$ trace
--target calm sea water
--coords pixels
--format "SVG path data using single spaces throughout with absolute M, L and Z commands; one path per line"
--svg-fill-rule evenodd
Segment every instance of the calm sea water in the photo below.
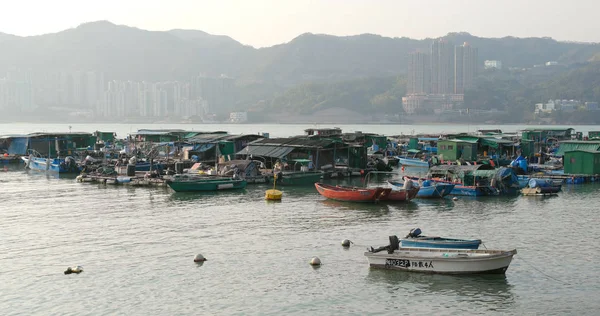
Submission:
M 597 315 L 600 308 L 600 250 L 597 206 L 600 202 L 600 184 L 566 185 L 558 196 L 542 198 L 516 196 L 434 201 L 420 200 L 394 205 L 365 205 L 329 201 L 320 196 L 313 187 L 285 189 L 281 203 L 269 203 L 263 200 L 266 185 L 253 185 L 242 191 L 201 194 L 175 193 L 166 188 L 137 188 L 78 183 L 71 177 L 61 177 L 25 171 L 20 166 L 0 167 L 0 309 L 3 315 L 179 315 L 197 314 L 220 315 L 280 315 L 284 314 L 347 315 L 400 315 L 404 314 L 451 315 L 491 314 L 514 315 Z M 505 276 L 443 276 L 370 269 L 363 254 L 366 247 L 387 244 L 389 235 L 404 236 L 413 227 L 419 227 L 428 235 L 481 238 L 487 248 L 516 248 L 518 252 Z M 63 271 L 72 265 L 83 265 L 84 273 L 64 276 Z M 313 268 L 307 263 L 315 255 L 323 261 L 321 268 Z M 209 260 L 200 266 L 192 262 L 198 252 Z M 355 244 L 347 250 L 339 245 L 342 239 L 351 239 Z

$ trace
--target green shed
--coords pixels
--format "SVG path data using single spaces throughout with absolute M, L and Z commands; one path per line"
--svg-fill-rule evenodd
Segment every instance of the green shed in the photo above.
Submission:
M 588 151 L 600 151 L 600 141 L 594 140 L 596 141 L 567 141 L 561 142 L 555 156 L 563 156 L 566 152 L 579 150 Z
M 589 131 L 588 134 L 588 138 L 591 139 L 600 139 L 600 131 Z
M 419 141 L 417 137 L 413 137 L 409 139 L 408 145 L 408 149 L 419 149 Z
M 532 156 L 536 153 L 534 145 L 535 145 L 535 141 L 528 139 L 522 139 L 521 142 L 521 149 L 522 153 L 521 153 L 523 157 L 534 157 Z
M 600 151 L 583 150 L 565 151 L 564 158 L 564 174 L 575 174 L 596 175 L 600 174 Z
M 574 128 L 528 128 L 522 131 L 522 139 L 527 139 L 534 140 L 538 142 L 546 142 L 550 139 L 567 140 L 571 139 L 572 135 L 574 135 Z
M 447 140 L 442 140 L 438 141 L 438 156 L 443 160 L 456 160 L 462 158 L 467 161 L 477 161 L 477 142 L 467 141 L 465 140 L 449 139 Z

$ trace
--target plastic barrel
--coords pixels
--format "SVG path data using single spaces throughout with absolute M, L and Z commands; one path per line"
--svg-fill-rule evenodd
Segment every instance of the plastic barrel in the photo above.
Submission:
M 136 166 L 131 164 L 128 164 L 127 167 L 127 176 L 135 176 L 135 174 Z
M 175 165 L 175 172 L 178 174 L 182 174 L 184 169 L 184 166 L 182 162 L 176 162 Z
M 522 169 L 526 172 L 527 172 L 528 166 L 527 161 L 525 160 L 519 160 L 518 163 L 519 163 L 519 167 Z
M 529 187 L 532 188 L 541 187 L 539 188 L 548 187 L 552 185 L 552 181 L 551 180 L 543 179 L 537 179 L 533 178 L 529 180 Z

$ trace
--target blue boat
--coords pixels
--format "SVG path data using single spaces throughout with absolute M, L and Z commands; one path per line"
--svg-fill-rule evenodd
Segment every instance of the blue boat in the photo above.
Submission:
M 25 167 L 32 170 L 43 171 L 58 173 L 79 173 L 81 170 L 80 166 L 77 164 L 74 158 L 69 156 L 65 158 L 51 158 L 35 157 L 31 155 L 21 157 L 25 164 Z
M 399 164 L 403 166 L 422 167 L 429 168 L 429 162 L 416 158 L 409 158 L 397 157 L 399 161 Z
M 480 239 L 460 239 L 439 237 L 421 236 L 421 231 L 418 227 L 411 230 L 409 234 L 405 238 L 400 240 L 400 246 L 407 248 L 434 248 L 457 249 L 477 249 L 482 242 Z
M 416 198 L 442 198 L 450 194 L 454 188 L 456 184 L 449 183 L 435 182 L 428 180 L 423 180 L 419 188 Z M 401 187 L 405 184 L 403 182 L 395 181 L 388 181 L 389 184 L 395 187 Z
M 482 196 L 486 196 L 497 195 L 499 194 L 498 190 L 493 187 L 489 186 L 469 186 L 459 183 L 448 181 L 436 179 L 423 179 L 416 177 L 408 177 L 414 181 L 430 181 L 436 185 L 442 185 L 453 186 L 447 190 L 451 191 L 445 195 L 468 196 L 475 196 L 473 197 Z
M 400 165 L 404 166 L 421 167 L 429 168 L 430 166 L 430 162 L 426 160 L 421 160 L 420 158 L 416 158 L 417 154 L 421 153 L 421 151 L 417 149 L 409 149 L 406 156 L 404 157 L 397 156 L 396 158 L 398 159 Z M 408 154 L 412 154 L 412 157 L 408 157 Z
M 146 161 L 137 161 L 135 165 L 135 170 L 138 171 L 150 171 L 151 167 L 151 166 L 150 162 Z M 161 171 L 163 170 L 165 166 L 163 163 L 159 162 L 154 162 L 152 165 L 152 170 L 156 170 Z

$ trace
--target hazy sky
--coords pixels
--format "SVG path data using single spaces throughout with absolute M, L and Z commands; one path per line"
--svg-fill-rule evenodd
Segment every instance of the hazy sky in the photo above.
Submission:
M 103 20 L 149 30 L 167 30 L 177 28 L 202 30 L 212 34 L 227 35 L 243 43 L 258 47 L 269 46 L 289 41 L 300 34 L 307 32 L 337 35 L 348 35 L 371 33 L 394 37 L 404 36 L 414 38 L 438 37 L 450 32 L 466 31 L 474 35 L 485 37 L 501 37 L 509 35 L 521 37 L 546 36 L 561 40 L 600 42 L 600 0 L 358 0 L 27 0 L 0 0 L 0 32 L 24 36 L 52 33 L 75 27 L 84 22 Z

